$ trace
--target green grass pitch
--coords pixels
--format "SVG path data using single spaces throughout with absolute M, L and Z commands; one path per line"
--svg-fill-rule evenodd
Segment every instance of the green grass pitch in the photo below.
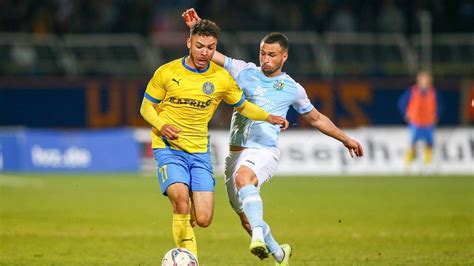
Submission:
M 294 249 L 291 265 L 474 265 L 474 178 L 466 176 L 391 177 L 330 177 L 276 178 L 263 186 L 264 214 L 276 239 L 282 243 L 290 243 Z M 4 174 L 0 176 L 0 265 L 160 265 L 162 255 L 174 245 L 171 233 L 171 211 L 168 199 L 160 195 L 159 185 L 153 176 L 125 175 L 36 175 Z M 217 178 L 214 221 L 210 228 L 196 228 L 201 265 L 273 265 L 272 258 L 261 262 L 248 252 L 249 238 L 240 227 L 240 223 L 227 202 L 222 178 Z

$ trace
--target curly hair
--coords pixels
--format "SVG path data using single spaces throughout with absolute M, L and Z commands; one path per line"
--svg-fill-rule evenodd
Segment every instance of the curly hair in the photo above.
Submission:
M 218 39 L 220 31 L 220 29 L 215 22 L 209 20 L 203 19 L 194 24 L 191 28 L 190 31 L 190 35 L 210 36 L 215 38 Z

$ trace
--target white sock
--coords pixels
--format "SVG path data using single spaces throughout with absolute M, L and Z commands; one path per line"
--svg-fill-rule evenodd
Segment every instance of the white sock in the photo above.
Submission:
M 272 254 L 276 261 L 280 263 L 283 259 L 285 255 L 285 254 L 282 248 L 281 247 L 275 251 L 276 252 Z
M 252 230 L 252 241 L 257 240 L 264 242 L 263 228 L 259 226 L 258 227 L 254 227 Z

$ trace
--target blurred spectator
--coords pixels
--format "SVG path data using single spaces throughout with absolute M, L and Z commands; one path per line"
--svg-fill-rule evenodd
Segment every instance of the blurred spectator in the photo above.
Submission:
M 13 46 L 10 52 L 10 56 L 12 60 L 13 63 L 17 66 L 26 68 L 30 68 L 34 66 L 37 58 L 36 59 L 36 54 L 33 47 L 26 45 L 20 45 L 18 44 Z
M 439 0 L 437 0 L 433 2 L 433 9 L 432 16 L 433 26 L 436 30 L 438 32 L 447 32 L 450 26 L 450 22 L 446 20 L 447 15 L 446 14 L 447 10 L 445 5 L 443 1 Z
M 309 30 L 315 30 L 319 32 L 321 32 L 325 30 L 329 15 L 331 5 L 330 0 L 319 0 L 317 1 L 313 1 L 309 5 L 307 17 L 308 17 L 308 24 L 310 25 Z
M 347 3 L 343 3 L 339 9 L 336 12 L 332 18 L 329 27 L 331 31 L 348 33 L 349 32 L 354 32 L 356 28 L 356 20 L 348 4 Z
M 74 9 L 74 5 L 72 1 L 70 0 L 56 0 L 56 11 L 54 15 L 55 32 L 58 34 L 62 34 L 68 31 L 69 31 L 68 25 L 72 22 L 71 18 L 73 15 Z
M 474 32 L 474 2 L 470 0 L 429 0 L 384 0 L 380 6 L 379 1 L 365 0 L 356 1 L 346 0 L 282 0 L 278 1 L 264 0 L 215 0 L 205 1 L 187 0 L 165 1 L 141 0 L 45 0 L 41 1 L 27 0 L 18 1 L 12 0 L 1 0 L 0 5 L 0 32 L 31 32 L 65 34 L 69 33 L 132 32 L 147 35 L 154 32 L 183 30 L 180 15 L 186 8 L 194 7 L 206 18 L 211 18 L 227 31 L 238 30 L 274 31 L 295 30 L 315 30 L 319 32 L 330 30 L 341 32 L 370 31 L 378 30 L 382 32 L 417 33 L 419 25 L 417 13 L 421 10 L 428 10 L 433 16 L 433 32 Z
M 395 4 L 394 0 L 385 0 L 379 14 L 377 21 L 378 28 L 380 32 L 393 33 L 405 33 L 405 27 L 406 23 L 404 15 L 400 9 Z
M 182 22 L 181 14 L 188 8 L 196 5 L 196 1 L 192 0 L 178 0 L 169 2 L 163 1 L 153 1 L 152 14 L 151 25 L 150 29 L 153 34 L 165 31 L 176 31 L 184 29 Z
M 38 35 L 48 34 L 53 32 L 54 23 L 53 20 L 53 9 L 46 7 L 48 6 L 44 6 L 40 8 L 39 8 L 38 12 L 35 13 L 33 18 L 32 25 L 32 31 Z
M 103 0 L 101 1 L 95 1 L 91 4 L 92 6 L 92 23 L 94 28 L 94 31 L 102 33 L 108 32 L 112 32 L 116 23 L 118 19 L 118 7 L 114 4 L 112 0 Z
M 301 13 L 301 9 L 296 5 L 292 4 L 289 3 L 283 7 L 287 14 L 287 16 L 285 16 L 287 25 L 284 29 L 289 30 L 301 30 L 303 27 L 303 19 L 304 19 Z
M 272 26 L 272 23 L 274 11 L 274 5 L 271 0 L 260 0 L 255 3 L 256 7 L 255 9 L 256 13 L 260 19 L 261 23 L 264 28 L 268 28 Z
M 471 0 L 465 0 L 461 2 L 459 9 L 459 26 L 460 26 L 458 30 L 463 31 L 470 32 L 474 31 L 474 2 Z
M 358 18 L 358 31 L 363 32 L 375 32 L 377 29 L 375 21 L 376 16 L 377 12 L 377 6 L 373 4 L 373 0 L 363 0 L 365 1 L 360 1 L 358 6 L 354 8 L 357 10 Z

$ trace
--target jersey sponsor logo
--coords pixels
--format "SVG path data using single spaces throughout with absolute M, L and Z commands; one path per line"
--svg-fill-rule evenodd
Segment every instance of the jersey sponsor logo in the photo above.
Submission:
M 172 81 L 176 82 L 179 87 L 180 84 L 179 83 L 181 79 L 178 80 L 174 78 L 172 78 Z
M 253 165 L 256 165 L 255 162 L 252 161 L 248 159 L 245 161 Z
M 182 98 L 170 97 L 168 100 L 168 102 L 175 104 L 186 105 L 197 108 L 202 109 L 204 109 L 208 107 L 212 104 L 212 100 L 210 99 L 204 102 L 205 101 L 194 100 L 196 99 Z
M 278 90 L 282 90 L 284 88 L 285 84 L 284 82 L 279 80 L 280 81 L 276 81 L 273 86 L 274 89 Z
M 205 82 L 202 87 L 204 93 L 209 95 L 210 94 L 214 92 L 214 87 L 213 83 L 209 82 Z
M 182 242 L 193 242 L 194 238 L 195 237 L 190 237 L 192 238 L 185 238 L 180 241 Z

